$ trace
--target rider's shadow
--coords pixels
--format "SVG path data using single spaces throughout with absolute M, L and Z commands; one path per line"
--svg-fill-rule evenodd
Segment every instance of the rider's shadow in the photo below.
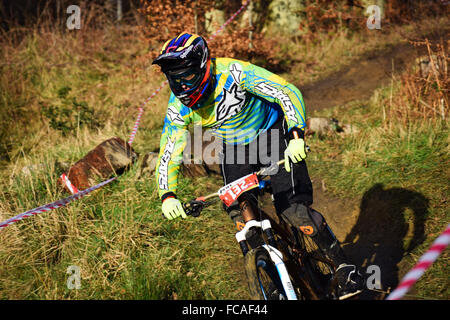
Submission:
M 361 201 L 359 218 L 344 241 L 344 249 L 354 263 L 362 267 L 363 272 L 370 265 L 377 265 L 380 269 L 382 290 L 393 289 L 398 285 L 398 264 L 404 256 L 424 241 L 424 222 L 427 214 L 429 201 L 420 193 L 400 188 L 384 189 L 382 184 L 376 184 L 364 193 Z M 380 294 L 368 291 L 366 299 L 375 298 Z

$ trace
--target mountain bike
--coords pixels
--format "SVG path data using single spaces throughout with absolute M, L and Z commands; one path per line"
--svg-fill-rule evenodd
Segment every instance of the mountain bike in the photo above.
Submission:
M 252 299 L 277 300 L 301 300 L 337 299 L 335 287 L 336 283 L 333 277 L 336 267 L 333 262 L 318 248 L 311 238 L 275 214 L 271 214 L 258 208 L 259 214 L 253 212 L 253 216 L 246 220 L 244 227 L 235 236 L 244 257 L 244 267 L 248 282 L 249 291 Z M 183 205 L 187 215 L 198 217 L 203 209 L 211 205 L 220 199 L 228 206 L 243 193 L 254 188 L 259 188 L 261 195 L 265 193 L 271 194 L 270 180 L 267 179 L 276 167 L 284 163 L 284 159 L 273 165 L 262 169 L 255 173 L 243 177 L 224 186 L 216 192 L 203 197 L 199 197 Z M 263 244 L 253 248 L 249 247 L 247 236 L 252 229 L 257 231 Z

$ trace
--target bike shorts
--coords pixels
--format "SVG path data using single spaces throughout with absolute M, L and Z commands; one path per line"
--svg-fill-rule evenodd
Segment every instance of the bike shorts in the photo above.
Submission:
M 256 172 L 262 168 L 280 160 L 284 159 L 284 152 L 288 145 L 289 141 L 287 126 L 284 117 L 280 117 L 280 119 L 268 130 L 260 134 L 252 141 L 245 145 L 237 145 L 223 144 L 221 156 L 221 171 L 225 185 L 246 175 Z M 313 190 L 311 181 L 308 172 L 305 160 L 294 164 L 291 163 L 291 172 L 287 172 L 282 164 L 276 173 L 270 176 L 272 192 L 274 199 L 274 203 L 277 213 L 281 213 L 295 203 L 302 203 L 308 206 L 312 204 L 313 200 Z M 239 196 L 244 197 L 252 201 L 257 200 L 259 189 L 252 189 Z M 229 214 L 231 210 L 239 209 L 236 201 L 229 207 L 224 207 Z

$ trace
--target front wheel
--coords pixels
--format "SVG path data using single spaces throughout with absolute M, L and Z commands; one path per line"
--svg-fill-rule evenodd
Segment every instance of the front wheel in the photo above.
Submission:
M 287 298 L 278 273 L 276 268 L 267 251 L 263 248 L 259 247 L 251 250 L 244 256 L 244 265 L 251 297 L 255 300 L 287 300 Z

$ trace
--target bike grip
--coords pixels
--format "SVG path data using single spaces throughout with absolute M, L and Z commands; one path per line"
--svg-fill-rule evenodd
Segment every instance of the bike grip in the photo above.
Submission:
M 311 150 L 309 146 L 307 145 L 305 145 L 305 148 L 306 152 L 310 152 Z M 277 162 L 278 166 L 279 165 L 283 164 L 285 160 L 283 159 Z
M 190 216 L 188 215 L 192 215 L 191 214 L 190 210 L 188 210 L 190 206 L 190 204 L 188 203 L 183 203 L 182 206 L 186 214 L 186 215 Z

